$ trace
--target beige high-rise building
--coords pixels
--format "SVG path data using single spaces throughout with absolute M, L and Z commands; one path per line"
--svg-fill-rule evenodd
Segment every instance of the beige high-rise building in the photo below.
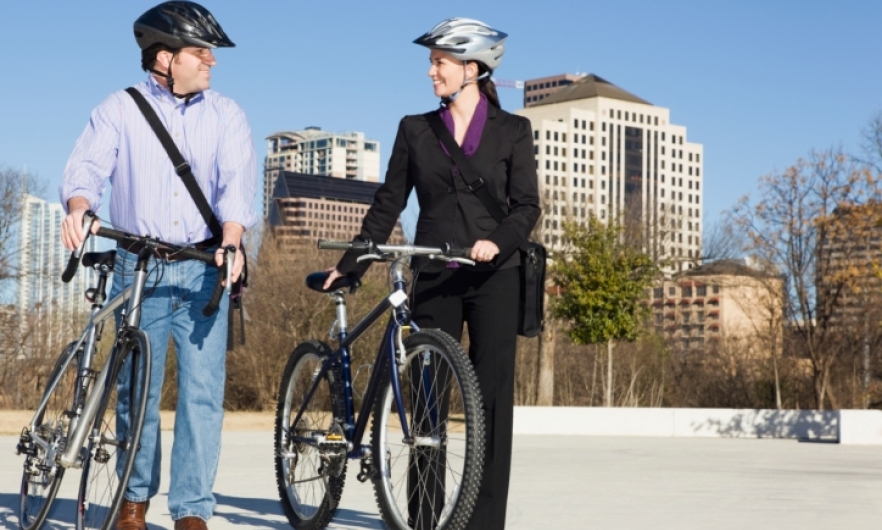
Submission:
M 617 218 L 636 230 L 646 251 L 657 260 L 665 260 L 670 264 L 668 272 L 688 270 L 700 258 L 702 229 L 703 145 L 687 141 L 687 127 L 671 124 L 669 109 L 657 106 L 595 75 L 586 75 L 554 91 L 516 113 L 529 118 L 532 124 L 540 192 L 545 211 L 542 220 L 544 243 L 553 250 L 560 247 L 564 221 L 585 222 L 591 214 L 602 220 Z M 531 86 L 535 81 L 527 81 L 524 86 Z
M 286 171 L 305 174 L 322 175 L 351 180 L 370 182 L 380 182 L 380 143 L 366 138 L 362 132 L 333 133 L 324 131 L 317 127 L 308 127 L 303 130 L 277 133 L 267 137 L 268 149 L 265 161 L 264 198 L 263 204 L 265 216 L 269 215 L 272 195 L 276 180 L 280 171 Z

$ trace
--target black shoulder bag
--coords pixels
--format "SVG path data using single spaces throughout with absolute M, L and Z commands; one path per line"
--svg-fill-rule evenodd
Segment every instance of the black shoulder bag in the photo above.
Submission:
M 521 253 L 520 278 L 520 297 L 518 323 L 518 334 L 527 337 L 534 337 L 540 333 L 543 327 L 546 262 L 547 251 L 543 245 L 527 240 L 519 249 Z M 482 178 L 476 175 L 473 167 L 437 113 L 427 113 L 428 122 L 433 131 L 444 146 L 456 165 L 469 190 L 474 193 L 497 223 L 501 223 L 507 215 L 489 193 Z
M 183 182 L 215 239 L 220 243 L 223 235 L 222 227 L 197 183 L 190 167 L 153 109 L 139 91 L 132 86 L 125 90 L 134 100 L 169 156 L 176 172 Z M 240 316 L 240 328 L 241 344 L 245 345 L 244 309 L 242 303 L 242 297 L 247 286 L 247 260 L 239 278 L 231 287 L 230 302 L 233 309 L 238 309 Z M 233 311 L 228 312 L 228 330 L 227 351 L 232 350 Z M 245 259 L 244 250 L 240 244 L 239 250 Z

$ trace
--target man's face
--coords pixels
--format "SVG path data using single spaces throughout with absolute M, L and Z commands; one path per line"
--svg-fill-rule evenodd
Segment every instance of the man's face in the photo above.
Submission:
M 177 54 L 172 65 L 172 75 L 174 79 L 174 92 L 180 94 L 184 94 L 200 92 L 210 88 L 211 69 L 216 63 L 215 57 L 210 49 L 205 48 L 185 47 Z

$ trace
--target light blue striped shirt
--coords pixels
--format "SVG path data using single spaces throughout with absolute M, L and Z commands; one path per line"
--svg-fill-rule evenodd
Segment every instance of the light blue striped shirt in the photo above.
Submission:
M 82 197 L 88 200 L 93 210 L 99 211 L 108 176 L 111 184 L 110 211 L 111 222 L 115 227 L 134 234 L 154 236 L 173 244 L 188 245 L 213 237 L 163 147 L 129 94 L 119 91 L 109 96 L 94 110 L 67 163 L 59 193 L 65 209 L 70 198 Z M 186 105 L 150 77 L 136 86 L 155 110 L 192 170 L 196 180 L 212 207 L 221 224 L 228 221 L 239 223 L 247 229 L 255 224 L 257 217 L 253 204 L 256 188 L 256 161 L 250 129 L 243 111 L 234 101 L 211 90 L 198 94 Z

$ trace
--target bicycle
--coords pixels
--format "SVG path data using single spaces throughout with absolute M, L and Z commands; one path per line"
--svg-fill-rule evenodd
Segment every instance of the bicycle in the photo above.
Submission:
M 282 505 L 290 524 L 299 530 L 311 530 L 327 527 L 341 499 L 348 460 L 360 459 L 359 481 L 372 480 L 381 517 L 387 526 L 394 529 L 427 528 L 454 530 L 465 528 L 474 506 L 483 468 L 484 446 L 484 422 L 481 396 L 473 367 L 459 343 L 441 330 L 419 329 L 410 319 L 406 290 L 405 262 L 412 256 L 473 265 L 467 249 L 435 248 L 406 245 L 380 245 L 319 240 L 318 249 L 355 250 L 363 253 L 358 260 L 389 261 L 392 291 L 349 331 L 344 288 L 352 292 L 361 285 L 355 276 L 338 278 L 327 291 L 323 288 L 328 272 L 311 273 L 305 281 L 310 289 L 332 295 L 336 308 L 336 321 L 330 332 L 339 345 L 335 351 L 318 339 L 302 343 L 291 354 L 281 381 L 275 428 L 276 478 Z M 350 346 L 388 310 L 390 314 L 357 417 L 354 410 Z M 371 416 L 371 444 L 361 444 Z
M 18 523 L 22 530 L 36 530 L 43 524 L 55 499 L 66 468 L 82 468 L 77 502 L 76 529 L 81 530 L 96 528 L 106 530 L 114 521 L 133 467 L 146 411 L 146 398 L 150 380 L 151 356 L 149 337 L 139 328 L 141 302 L 146 296 L 149 258 L 160 252 L 182 258 L 195 259 L 214 264 L 214 254 L 166 243 L 154 238 L 138 236 L 100 226 L 96 235 L 117 241 L 123 248 L 138 249 L 133 283 L 108 302 L 105 292 L 108 277 L 114 266 L 116 250 L 91 253 L 83 252 L 96 216 L 89 211 L 84 218 L 85 239 L 72 254 L 62 275 L 63 282 L 69 282 L 81 264 L 98 272 L 96 283 L 84 293 L 92 305 L 89 319 L 78 339 L 65 347 L 55 364 L 40 402 L 29 424 L 22 430 L 16 453 L 25 455 Z M 101 360 L 99 348 L 104 323 L 121 309 L 121 319 L 109 353 Z M 217 310 L 224 290 L 220 274 L 212 297 L 204 311 L 207 316 Z M 126 370 L 130 376 L 128 388 L 121 388 L 120 377 Z M 232 264 L 231 254 L 235 249 L 228 246 L 225 250 L 225 263 Z M 230 286 L 231 265 L 226 268 L 226 285 Z M 100 371 L 92 367 L 103 361 Z

